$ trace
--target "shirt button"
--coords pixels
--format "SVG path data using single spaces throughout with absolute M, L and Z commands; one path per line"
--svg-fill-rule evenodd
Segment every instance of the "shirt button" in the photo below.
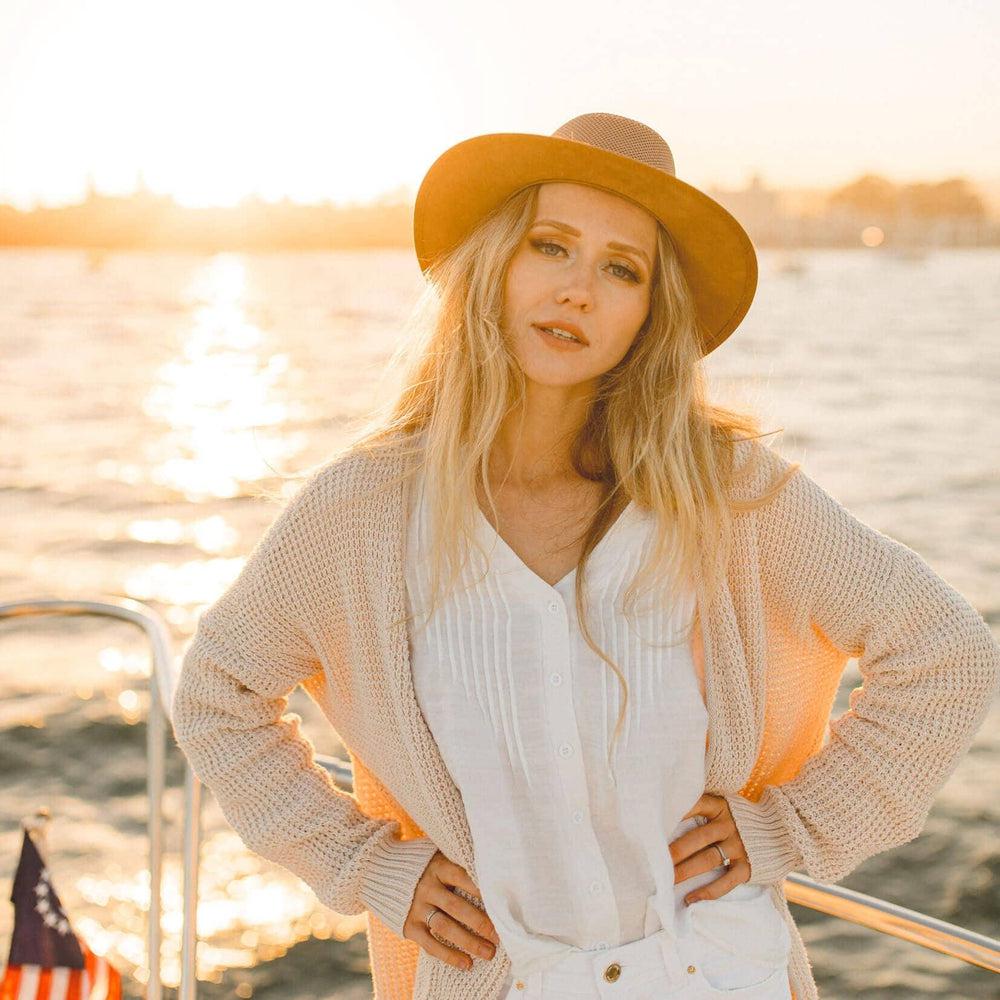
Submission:
M 575 810 L 572 817 L 574 822 L 580 824 L 583 820 L 583 810 Z
M 562 683 L 562 678 L 561 674 L 557 673 L 552 673 L 550 676 L 550 680 L 551 684 L 558 686 Z
M 687 971 L 690 975 L 691 974 L 695 973 L 696 969 L 695 965 L 690 965 L 687 967 Z
M 602 888 L 602 884 L 598 881 L 594 881 L 589 885 L 589 890 L 591 894 L 596 894 L 600 892 Z
M 547 606 L 549 611 L 552 613 L 556 613 L 559 610 L 560 604 L 554 600 L 549 602 Z
M 570 756 L 573 752 L 573 748 L 571 744 L 567 743 L 564 743 L 559 746 L 558 751 L 561 756 L 566 757 Z

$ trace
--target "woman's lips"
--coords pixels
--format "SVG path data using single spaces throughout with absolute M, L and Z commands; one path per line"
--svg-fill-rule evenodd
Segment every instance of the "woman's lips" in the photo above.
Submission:
M 580 342 L 562 338 L 550 333 L 545 329 L 533 323 L 533 327 L 547 345 L 565 350 L 576 351 L 584 349 L 586 345 Z

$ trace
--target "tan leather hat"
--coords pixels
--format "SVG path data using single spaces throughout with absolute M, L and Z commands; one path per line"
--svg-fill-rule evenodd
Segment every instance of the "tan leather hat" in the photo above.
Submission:
M 576 182 L 602 188 L 638 203 L 661 221 L 672 235 L 704 329 L 704 355 L 712 351 L 736 329 L 748 310 L 756 290 L 758 270 L 755 250 L 747 233 L 730 213 L 706 194 L 676 177 L 673 156 L 667 143 L 656 131 L 637 121 L 610 113 L 589 113 L 574 118 L 548 136 L 525 133 L 498 133 L 476 136 L 450 147 L 435 160 L 420 184 L 414 207 L 414 244 L 420 266 L 424 272 L 439 255 L 453 248 L 474 229 L 475 225 L 515 191 L 538 182 Z

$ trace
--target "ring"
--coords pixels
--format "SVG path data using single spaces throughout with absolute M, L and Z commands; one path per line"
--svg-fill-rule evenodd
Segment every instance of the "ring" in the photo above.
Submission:
M 732 865 L 731 859 L 728 858 L 719 843 L 714 843 L 713 845 L 718 851 L 721 857 L 723 865 L 728 868 Z
M 430 922 L 433 917 L 434 916 L 443 911 L 436 907 L 432 907 L 431 911 L 425 919 L 425 924 L 430 931 Z

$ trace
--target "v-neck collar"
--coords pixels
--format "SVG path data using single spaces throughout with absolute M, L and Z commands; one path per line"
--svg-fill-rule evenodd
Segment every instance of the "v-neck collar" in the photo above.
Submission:
M 475 516 L 480 536 L 487 546 L 495 546 L 513 569 L 531 578 L 533 582 L 549 591 L 557 591 L 574 577 L 577 568 L 574 567 L 554 584 L 550 584 L 528 566 L 493 526 L 477 503 L 475 507 Z M 590 558 L 597 558 L 607 546 L 613 536 L 622 530 L 624 522 L 629 521 L 637 509 L 632 499 L 608 528 L 592 551 Z

